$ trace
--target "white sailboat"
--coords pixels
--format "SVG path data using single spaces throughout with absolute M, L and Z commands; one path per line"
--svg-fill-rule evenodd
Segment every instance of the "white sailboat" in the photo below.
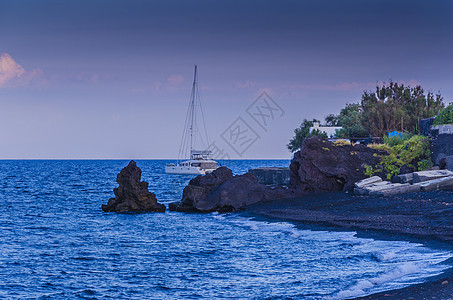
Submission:
M 190 100 L 189 106 L 179 152 L 177 163 L 171 163 L 166 165 L 165 170 L 166 174 L 191 174 L 202 175 L 214 171 L 218 166 L 216 161 L 211 158 L 211 151 L 205 149 L 209 146 L 203 114 L 199 97 L 197 67 L 195 64 L 194 78 Z M 198 126 L 197 109 L 199 109 L 204 127 L 205 138 L 204 142 Z M 201 141 L 205 150 L 195 150 L 197 138 Z M 186 159 L 181 162 L 181 158 Z

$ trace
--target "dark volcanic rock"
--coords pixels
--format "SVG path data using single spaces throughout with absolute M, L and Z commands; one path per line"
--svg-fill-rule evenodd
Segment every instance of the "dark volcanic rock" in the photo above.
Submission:
M 355 182 L 365 178 L 365 165 L 369 165 L 375 167 L 379 167 L 380 160 L 379 155 L 386 155 L 387 152 L 373 149 L 364 145 L 337 145 L 327 140 L 316 137 L 305 139 L 300 150 L 294 154 L 290 167 L 291 174 L 290 183 L 290 188 L 295 189 L 298 194 L 306 192 L 333 191 L 343 191 L 352 190 Z M 375 174 L 385 178 L 385 171 Z
M 204 176 L 200 175 L 190 181 L 183 191 L 183 198 L 179 204 L 172 204 L 170 209 L 182 212 L 210 212 L 215 211 L 224 212 L 235 211 L 251 204 L 264 200 L 278 198 L 283 198 L 293 196 L 287 189 L 282 188 L 271 188 L 259 183 L 255 175 L 249 173 L 233 176 L 232 171 L 225 167 L 220 167 L 211 173 Z
M 102 205 L 102 210 L 105 212 L 165 212 L 165 205 L 157 203 L 157 200 L 154 194 L 148 191 L 148 182 L 141 182 L 141 169 L 137 167 L 135 161 L 130 161 L 127 167 L 123 168 L 117 176 L 117 182 L 120 186 L 114 189 L 115 198 L 110 198 L 107 205 Z
M 432 155 L 432 159 L 434 164 L 439 166 L 444 169 L 448 169 L 453 171 L 453 134 L 440 134 L 438 135 L 433 135 L 431 147 Z M 447 124 L 443 126 L 448 126 Z

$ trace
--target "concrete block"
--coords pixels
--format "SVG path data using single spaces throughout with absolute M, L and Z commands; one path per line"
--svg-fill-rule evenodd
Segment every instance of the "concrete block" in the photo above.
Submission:
M 414 172 L 413 175 L 413 183 L 415 183 L 427 181 L 450 176 L 453 176 L 453 172 L 448 170 L 434 170 L 432 171 L 424 171 Z
M 453 189 L 453 176 L 448 176 L 450 177 L 445 177 L 433 180 L 423 182 L 420 185 L 421 190 L 426 192 L 431 191 L 442 189 Z
M 401 184 L 392 184 L 391 182 L 387 181 L 382 181 L 372 184 L 360 187 L 355 187 L 354 190 L 354 194 L 359 195 L 366 195 L 371 194 L 376 191 L 382 190 L 393 187 L 394 186 L 399 185 Z
M 407 173 L 409 174 L 405 174 L 393 176 L 391 182 L 394 183 L 413 183 L 413 173 Z
M 367 188 L 369 191 L 369 195 L 384 196 L 388 195 L 392 195 L 401 193 L 405 193 L 403 192 L 396 192 L 398 191 L 402 191 L 402 188 L 410 187 L 411 185 L 408 183 L 403 184 L 399 183 L 388 183 L 390 184 Z
M 405 184 L 401 184 L 401 186 L 398 186 L 383 190 L 374 192 L 373 196 L 374 195 L 381 196 L 387 196 L 404 194 L 411 193 L 420 192 L 421 190 L 420 183 L 418 183 L 411 185 L 407 183 Z
M 250 169 L 249 172 L 253 174 L 257 177 L 259 183 L 267 185 L 288 185 L 290 180 L 290 172 L 289 168 L 269 167 L 261 167 L 263 168 Z
M 430 127 L 432 128 L 430 129 L 434 130 L 438 130 L 438 134 L 453 134 L 453 125 L 438 125 Z
M 377 176 L 372 176 L 374 177 L 367 178 L 359 181 L 354 184 L 354 185 L 356 188 L 360 188 L 369 185 L 374 184 L 378 182 L 382 182 L 382 180 L 381 178 Z

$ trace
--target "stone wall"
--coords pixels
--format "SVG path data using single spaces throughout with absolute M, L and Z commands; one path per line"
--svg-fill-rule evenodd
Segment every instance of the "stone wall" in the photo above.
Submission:
M 444 164 L 446 169 L 453 170 L 453 125 L 436 125 L 431 128 L 431 132 L 432 142 L 431 146 L 432 156 L 433 163 L 442 167 Z
M 257 178 L 259 183 L 267 185 L 281 185 L 285 186 L 289 185 L 290 177 L 290 172 L 289 168 L 269 167 L 261 167 L 263 168 L 250 169 L 248 172 L 254 174 Z

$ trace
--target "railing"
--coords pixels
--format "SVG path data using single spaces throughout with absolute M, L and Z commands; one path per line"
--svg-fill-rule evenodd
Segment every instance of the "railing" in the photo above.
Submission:
M 389 132 L 388 135 L 389 138 L 396 137 L 401 140 L 402 137 L 401 132 L 393 131 L 394 132 Z

